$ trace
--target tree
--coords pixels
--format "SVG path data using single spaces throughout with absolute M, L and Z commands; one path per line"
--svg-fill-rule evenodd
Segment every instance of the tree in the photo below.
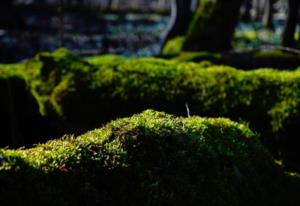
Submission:
M 253 8 L 253 4 L 252 0 L 246 0 L 244 4 L 243 9 L 244 9 L 242 15 L 242 20 L 245 22 L 250 22 L 251 20 L 251 9 Z
M 164 46 L 167 41 L 178 36 L 180 36 L 185 35 L 192 15 L 191 4 L 192 6 L 192 0 L 172 0 L 171 3 L 171 19 L 167 31 L 166 29 L 166 33 L 164 36 L 162 44 Z
M 296 41 L 294 37 L 295 32 L 299 15 L 299 9 L 300 1 L 298 0 L 288 0 L 288 14 L 286 23 L 282 36 L 282 46 L 289 47 L 295 47 L 296 43 Z
M 274 6 L 275 0 L 266 0 L 265 7 L 265 9 L 263 19 L 263 24 L 266 28 L 270 29 L 274 29 L 273 20 Z
M 266 1 L 258 0 L 254 0 L 253 2 L 253 6 L 255 10 L 255 20 L 260 21 L 262 16 L 263 10 L 263 3 Z
M 186 39 L 183 45 L 183 50 L 188 51 L 199 51 L 204 50 L 206 51 L 217 52 L 229 50 L 231 47 L 231 42 L 233 37 L 234 31 L 238 21 L 240 8 L 244 1 L 245 0 L 214 0 L 216 1 L 208 0 L 200 0 L 197 10 L 191 23 L 187 34 Z
M 112 7 L 112 5 L 113 1 L 111 0 L 109 0 L 107 1 L 106 10 L 110 10 Z

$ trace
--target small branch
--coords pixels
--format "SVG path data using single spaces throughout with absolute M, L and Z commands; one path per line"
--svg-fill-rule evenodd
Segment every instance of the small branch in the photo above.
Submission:
M 189 103 L 185 103 L 185 105 L 187 113 L 187 117 L 190 117 L 190 110 L 188 104 Z

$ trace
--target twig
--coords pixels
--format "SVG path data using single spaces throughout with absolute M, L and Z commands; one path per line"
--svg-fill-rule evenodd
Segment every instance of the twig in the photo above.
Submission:
M 185 105 L 187 112 L 187 117 L 190 117 L 190 110 L 188 104 L 189 103 L 185 103 Z

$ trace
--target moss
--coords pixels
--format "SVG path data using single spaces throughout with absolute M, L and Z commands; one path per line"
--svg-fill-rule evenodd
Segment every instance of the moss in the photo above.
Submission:
M 180 54 L 181 50 L 182 52 L 182 47 L 185 40 L 185 37 L 181 36 L 180 36 L 178 37 L 177 37 L 168 41 L 164 47 L 162 51 L 162 55 L 167 56 L 172 56 Z
M 7 78 L 11 78 L 9 77 L 15 76 L 22 77 L 22 76 L 24 72 L 24 64 L 0 64 L 0 78 L 2 79 Z
M 26 71 L 26 79 L 31 88 L 33 94 L 38 100 L 40 108 L 40 113 L 45 116 L 46 112 L 46 107 L 48 107 L 48 115 L 53 116 L 58 115 L 62 115 L 60 110 L 52 96 L 52 93 L 56 93 L 57 90 L 61 91 L 60 88 L 64 87 L 69 92 L 74 91 L 73 84 L 74 81 L 77 81 L 77 84 L 84 84 L 84 82 L 89 81 L 91 77 L 90 76 L 93 72 L 94 68 L 89 63 L 74 55 L 68 51 L 64 49 L 60 49 L 51 54 L 47 52 L 40 53 L 26 63 L 25 69 Z
M 179 55 L 171 59 L 173 60 L 181 62 L 185 62 L 190 61 L 194 62 L 209 61 L 215 64 L 219 64 L 222 62 L 222 58 L 223 58 L 222 54 L 217 53 L 205 52 L 181 52 Z
M 9 64 L 7 65 L 0 65 L 0 120 L 1 128 L 0 147 L 10 146 L 13 147 L 17 147 L 32 143 L 38 141 L 34 138 L 41 134 L 40 132 L 43 127 L 40 125 L 42 121 L 38 111 L 38 106 L 34 98 L 29 90 L 25 80 L 23 76 L 24 72 L 24 64 Z
M 2 205 L 54 205 L 81 205 L 86 203 L 90 205 L 118 205 L 122 204 L 131 205 L 212 205 L 270 205 L 295 204 L 297 196 L 291 196 L 285 186 L 290 186 L 286 183 L 287 178 L 260 144 L 256 135 L 245 126 L 232 122 L 227 119 L 211 119 L 195 117 L 187 118 L 175 118 L 164 113 L 148 110 L 130 118 L 121 119 L 110 123 L 104 127 L 87 133 L 76 138 L 70 137 L 42 144 L 30 149 L 8 150 L 1 150 L 2 161 L 0 169 L 0 198 Z
M 274 50 L 276 51 L 258 51 L 252 50 L 254 51 L 242 52 L 224 53 L 202 52 L 182 52 L 178 55 L 172 56 L 172 60 L 183 62 L 188 61 L 198 62 L 203 61 L 209 61 L 215 64 L 221 64 L 235 67 L 244 70 L 256 69 L 261 68 L 274 68 L 282 70 L 284 69 L 291 70 L 295 70 L 300 64 L 300 55 L 281 51 Z
M 118 64 L 124 61 L 125 59 L 125 58 L 118 55 L 114 55 L 110 54 L 108 55 L 94 56 L 85 58 L 86 61 L 91 64 L 96 65 L 111 65 Z
M 149 108 L 165 111 L 177 115 L 186 115 L 186 104 L 188 105 L 192 114 L 208 116 L 224 116 L 239 121 L 248 122 L 251 128 L 262 134 L 262 142 L 272 151 L 276 158 L 284 158 L 286 165 L 288 160 L 294 160 L 293 167 L 298 164 L 298 152 L 294 145 L 298 145 L 298 138 L 292 133 L 297 130 L 299 115 L 300 71 L 279 71 L 272 69 L 261 69 L 250 71 L 244 71 L 225 66 L 213 66 L 205 64 L 188 63 L 154 58 L 119 59 L 111 56 L 94 57 L 90 63 L 63 50 L 57 52 L 40 54 L 26 64 L 27 79 L 31 86 L 32 92 L 39 102 L 41 111 L 44 116 L 66 121 L 73 129 L 84 128 L 91 128 L 116 118 L 131 115 Z

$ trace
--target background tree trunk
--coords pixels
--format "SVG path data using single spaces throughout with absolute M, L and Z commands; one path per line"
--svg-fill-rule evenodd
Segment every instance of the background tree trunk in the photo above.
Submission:
M 251 13 L 252 7 L 253 9 L 253 4 L 252 0 L 246 0 L 244 4 L 244 10 L 242 16 L 242 20 L 245 22 L 250 22 L 252 18 Z
M 166 29 L 166 33 L 164 36 L 162 44 L 162 48 L 168 40 L 178 36 L 185 35 L 187 31 L 189 23 L 191 19 L 192 14 L 191 7 L 192 0 L 172 0 L 171 3 L 171 19 L 167 31 Z
M 106 9 L 107 11 L 111 9 L 112 7 L 113 0 L 112 2 L 112 0 L 108 0 L 107 2 Z
M 198 4 L 200 0 L 192 0 L 191 5 L 191 12 L 194 13 L 197 8 Z
M 295 32 L 298 20 L 299 14 L 299 7 L 300 1 L 298 0 L 288 0 L 288 4 L 289 6 L 288 10 L 288 14 L 285 27 L 282 36 L 282 46 L 289 47 L 295 47 L 296 41 L 294 37 Z
M 265 9 L 263 19 L 263 23 L 264 27 L 268 28 L 269 29 L 274 29 L 273 20 L 274 6 L 275 0 L 266 0 Z
M 226 51 L 231 49 L 231 42 L 233 37 L 234 31 L 238 21 L 239 17 L 240 8 L 244 1 L 245 0 L 226 0 L 228 1 L 220 0 L 213 1 L 207 0 L 200 0 L 196 13 L 192 21 L 185 41 L 183 46 L 183 50 L 188 51 L 208 51 L 215 52 Z

